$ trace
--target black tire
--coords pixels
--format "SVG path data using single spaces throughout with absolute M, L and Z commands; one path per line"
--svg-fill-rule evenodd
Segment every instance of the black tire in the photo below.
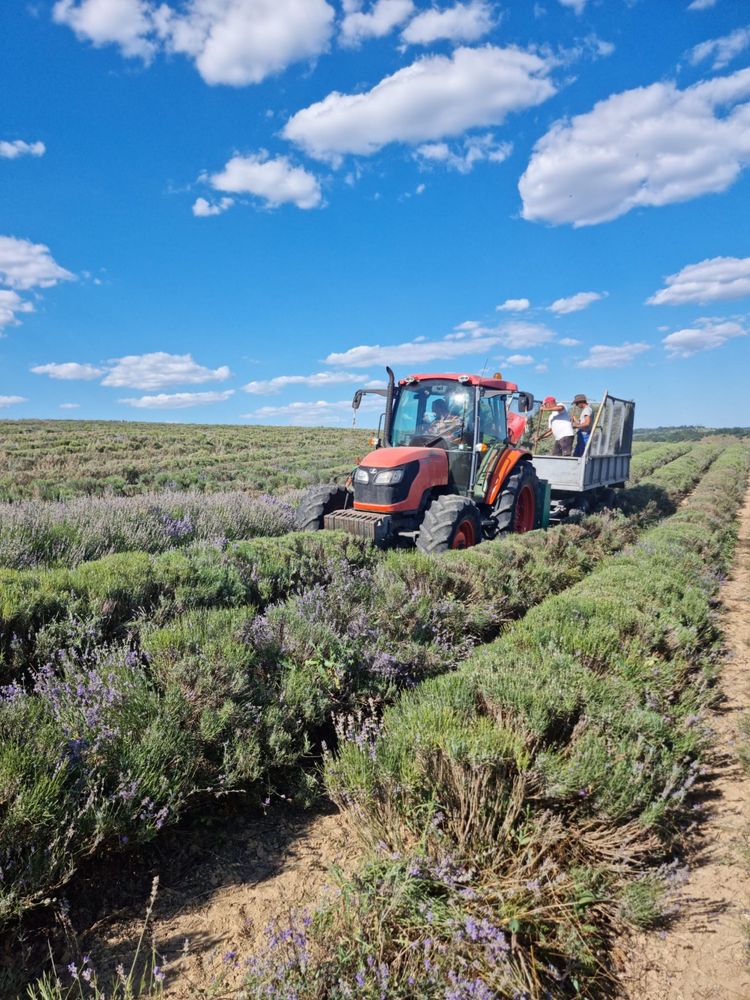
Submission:
M 297 531 L 313 531 L 322 529 L 324 516 L 334 511 L 344 509 L 349 501 L 350 495 L 346 488 L 342 486 L 330 484 L 317 486 L 310 489 L 303 497 L 295 515 L 295 526 Z
M 484 539 L 480 513 L 476 505 L 470 498 L 457 495 L 447 495 L 435 498 L 426 511 L 416 542 L 417 548 L 421 551 L 430 554 L 445 551 L 452 548 L 464 548 L 479 544 Z M 465 544 L 470 535 L 474 539 Z
M 536 520 L 536 508 L 538 492 L 538 478 L 532 465 L 527 462 L 521 462 L 507 479 L 505 487 L 500 494 L 495 505 L 495 517 L 498 533 L 514 531 L 518 530 L 517 522 L 518 516 L 518 498 L 527 487 L 533 491 L 534 501 L 534 515 Z

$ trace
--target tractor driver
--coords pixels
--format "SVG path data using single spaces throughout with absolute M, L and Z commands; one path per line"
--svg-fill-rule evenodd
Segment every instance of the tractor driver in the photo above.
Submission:
M 459 444 L 467 432 L 467 428 L 459 415 L 452 413 L 447 402 L 444 398 L 440 397 L 432 401 L 433 421 L 430 426 L 430 432 L 436 436 L 444 438 L 450 443 Z

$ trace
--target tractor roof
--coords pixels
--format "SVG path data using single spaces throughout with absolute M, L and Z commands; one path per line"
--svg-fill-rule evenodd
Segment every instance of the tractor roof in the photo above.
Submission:
M 517 384 L 502 379 L 490 378 L 484 378 L 480 376 L 461 373 L 428 373 L 426 374 L 416 374 L 400 379 L 398 384 L 402 386 L 414 382 L 420 382 L 428 380 L 459 381 L 463 384 L 510 392 L 514 392 L 518 390 Z

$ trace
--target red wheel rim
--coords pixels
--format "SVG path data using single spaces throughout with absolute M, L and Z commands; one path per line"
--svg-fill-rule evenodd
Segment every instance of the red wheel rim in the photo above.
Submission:
M 524 533 L 533 529 L 535 520 L 535 495 L 533 490 L 530 485 L 526 484 L 521 488 L 516 501 L 514 530 L 518 533 Z
M 456 530 L 451 547 L 453 549 L 464 549 L 472 547 L 476 544 L 476 537 L 475 526 L 472 520 L 466 519 L 459 524 Z

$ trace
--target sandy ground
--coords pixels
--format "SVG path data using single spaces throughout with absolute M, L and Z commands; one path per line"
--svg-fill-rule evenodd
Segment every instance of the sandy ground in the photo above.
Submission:
M 214 832 L 194 843 L 194 831 L 184 852 L 177 850 L 152 868 L 150 874 L 159 874 L 159 885 L 144 951 L 149 958 L 153 937 L 158 961 L 165 974 L 164 993 L 169 999 L 239 997 L 246 957 L 264 947 L 266 926 L 321 901 L 333 882 L 331 867 L 352 868 L 358 854 L 337 813 L 305 817 L 298 814 L 270 812 Z M 102 983 L 109 980 L 119 962 L 128 970 L 144 924 L 150 880 L 140 873 L 138 890 L 129 893 L 129 906 L 106 915 L 76 934 L 77 950 L 89 953 Z
M 707 783 L 707 816 L 700 830 L 700 840 L 690 861 L 690 874 L 677 897 L 678 915 L 666 933 L 633 936 L 625 945 L 622 1000 L 750 1000 L 750 813 L 750 778 L 743 772 L 737 757 L 738 723 L 750 710 L 750 490 L 741 513 L 740 533 L 734 569 L 722 592 L 727 656 L 722 673 L 722 690 L 726 698 L 713 719 L 716 751 Z

